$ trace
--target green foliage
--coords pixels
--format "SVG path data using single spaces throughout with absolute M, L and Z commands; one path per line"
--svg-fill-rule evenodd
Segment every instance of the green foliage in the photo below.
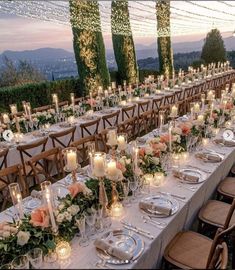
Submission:
M 205 65 L 206 64 L 204 60 L 203 59 L 199 59 L 192 62 L 192 67 L 195 69 L 200 68 L 202 64 Z
M 81 96 L 78 79 L 70 79 L 66 80 L 62 80 L 50 82 L 35 83 L 27 84 L 20 86 L 8 87 L 0 88 L 0 112 L 4 112 L 9 111 L 9 104 L 17 104 L 20 111 L 22 108 L 22 101 L 27 101 L 31 103 L 32 108 L 39 107 L 53 103 L 51 97 L 52 93 L 57 93 L 60 101 L 66 100 L 70 100 L 70 93 L 73 92 L 78 96 Z
M 128 1 L 127 0 L 123 1 L 112 1 L 111 25 L 112 29 L 112 38 L 115 57 L 118 68 L 119 77 L 121 81 L 125 80 L 129 83 L 135 83 L 137 76 L 137 71 L 136 56 L 133 38 L 132 35 L 129 17 L 128 5 Z
M 212 29 L 207 35 L 205 41 L 202 51 L 201 57 L 205 62 L 207 64 L 214 62 L 225 62 L 226 60 L 226 51 L 222 37 L 219 30 L 217 29 Z
M 102 33 L 100 30 L 100 19 L 99 6 L 97 1 L 80 1 L 70 0 L 70 8 L 71 22 L 74 40 L 73 41 L 75 56 L 80 77 L 81 89 L 85 96 L 89 91 L 96 92 L 100 84 L 104 88 L 108 87 L 109 82 L 109 75 L 105 57 L 105 48 L 103 40 Z

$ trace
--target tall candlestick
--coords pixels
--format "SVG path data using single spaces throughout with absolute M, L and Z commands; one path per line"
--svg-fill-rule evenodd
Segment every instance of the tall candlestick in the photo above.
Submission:
M 71 104 L 73 112 L 74 114 L 75 106 L 75 97 L 74 93 L 71 93 L 70 96 L 71 100 Z
M 19 185 L 18 183 L 12 183 L 7 187 L 9 187 L 9 191 L 11 196 L 12 202 L 14 206 L 17 211 L 17 215 L 19 219 L 22 219 L 24 215 L 23 207 L 22 202 L 22 197 Z
M 32 121 L 31 110 L 31 106 L 30 102 L 27 102 L 26 105 L 27 114 L 29 118 L 30 121 Z
M 11 114 L 14 115 L 18 113 L 17 106 L 16 104 L 11 104 L 10 106 Z
M 10 119 L 8 114 L 7 113 L 3 113 L 5 114 L 2 114 L 3 123 L 8 125 L 10 123 Z
M 170 121 L 169 126 L 169 151 L 172 152 L 172 124 Z
M 24 111 L 25 116 L 27 116 L 27 110 L 26 105 L 26 101 L 22 101 L 22 104 Z
M 58 97 L 58 95 L 54 93 L 53 95 L 52 93 L 52 98 L 53 102 L 55 105 L 56 113 L 59 113 Z
M 159 111 L 159 121 L 160 121 L 159 126 L 160 134 L 162 131 L 162 129 L 164 121 L 164 115 L 165 111 L 161 111 L 163 110 Z

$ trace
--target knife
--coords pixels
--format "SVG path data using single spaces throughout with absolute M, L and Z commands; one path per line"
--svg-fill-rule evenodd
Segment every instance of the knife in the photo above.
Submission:
M 155 238 L 151 235 L 151 236 L 142 232 L 141 232 L 134 228 L 126 225 L 123 225 L 124 228 L 128 230 L 130 230 L 137 233 L 138 234 L 139 234 L 146 237 L 147 238 L 148 238 L 152 240 Z
M 161 191 L 158 193 L 165 195 L 169 195 L 176 198 L 183 200 L 187 199 L 186 198 L 185 196 L 182 196 L 170 193 Z
M 135 229 L 140 232 L 149 236 L 150 236 L 154 237 L 149 233 L 151 232 L 148 232 L 140 228 L 133 225 L 132 224 L 125 221 L 121 221 L 121 223 L 134 229 Z

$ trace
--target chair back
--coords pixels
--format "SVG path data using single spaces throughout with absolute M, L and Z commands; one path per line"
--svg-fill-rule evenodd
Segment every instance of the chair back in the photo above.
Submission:
M 2 148 L 4 149 L 0 149 L 0 170 L 7 167 L 7 157 L 9 150 L 8 148 Z
M 77 152 L 78 162 L 81 166 L 82 167 L 83 167 L 89 164 L 89 148 L 92 144 L 95 150 L 96 148 L 96 139 L 95 135 L 91 135 L 93 136 L 88 136 L 84 138 L 78 140 L 70 144 L 71 147 L 75 147 L 77 148 Z
M 1 207 L 1 211 L 3 211 L 6 207 L 8 201 L 10 201 L 10 196 L 8 186 L 11 183 L 18 183 L 20 187 L 22 194 L 23 197 L 25 197 L 27 193 L 27 188 L 25 180 L 22 175 L 22 167 L 19 165 L 16 165 L 6 168 L 0 170 L 0 189 L 2 193 L 3 196 L 2 197 L 3 202 Z
M 59 147 L 57 146 L 64 148 L 68 147 L 74 140 L 74 136 L 76 128 L 75 126 L 73 127 L 71 127 L 62 131 L 57 132 L 53 133 L 52 133 L 48 136 L 52 139 L 53 147 Z
M 126 121 L 124 120 L 134 117 L 135 112 L 136 104 L 133 104 L 133 105 L 125 107 L 122 108 L 122 121 Z
M 97 149 L 99 152 L 103 152 L 108 153 L 110 148 L 107 144 L 107 136 L 108 130 L 106 129 L 107 130 L 103 130 L 98 134 L 96 136 L 96 145 Z
M 138 116 L 144 112 L 148 111 L 149 106 L 150 102 L 149 100 L 145 101 L 139 101 L 137 102 L 138 106 L 137 104 L 138 108 Z
M 158 111 L 160 110 L 161 106 L 162 106 L 164 101 L 164 97 L 156 97 L 158 98 L 154 98 L 152 101 L 152 109 Z
M 34 155 L 42 152 L 45 151 L 45 147 L 48 140 L 47 136 L 46 138 L 43 138 L 31 143 L 17 146 L 17 150 L 19 151 L 21 159 L 21 164 L 22 162 L 24 176 L 30 176 L 32 172 L 32 170 L 30 170 L 27 174 L 27 167 L 25 162 L 29 159 Z
M 138 135 L 140 135 L 143 130 L 145 133 L 146 134 L 150 132 L 154 126 L 155 122 L 154 114 L 154 110 L 151 110 L 143 113 L 139 116 L 138 131 Z
M 98 134 L 98 130 L 100 121 L 100 118 L 98 118 L 92 121 L 86 122 L 88 123 L 83 123 L 80 125 L 82 138 L 84 138 L 84 137 L 93 135 Z
M 38 113 L 36 112 L 41 112 L 46 111 L 51 109 L 51 105 L 48 105 L 39 107 L 33 109 L 33 112 Z
M 222 244 L 225 239 L 235 230 L 235 224 L 234 224 L 226 229 L 224 229 L 218 228 L 215 236 L 213 240 L 208 258 L 207 263 L 206 269 L 214 269 L 216 265 L 220 265 L 220 260 L 221 256 L 219 256 L 215 253 L 218 253 L 218 251 L 216 251 L 217 246 Z M 215 261 L 216 256 L 219 260 Z M 223 263 L 224 265 L 226 261 L 225 258 Z M 223 268 L 219 268 L 217 269 L 221 269 Z M 212 268 L 209 268 L 210 267 Z
M 54 178 L 54 168 L 56 167 L 57 171 L 57 175 L 61 174 L 62 179 L 65 175 L 63 167 L 63 161 L 60 147 L 56 147 L 46 151 L 44 151 L 41 153 L 32 157 L 32 158 L 25 163 L 29 166 L 30 166 L 33 172 L 33 175 L 38 183 L 42 182 L 44 180 L 49 180 L 53 182 L 57 181 L 59 179 Z M 49 168 L 49 165 L 48 161 L 49 161 L 53 164 Z M 41 178 L 43 177 L 44 179 Z
M 235 209 L 235 199 L 233 199 L 233 201 L 230 207 L 229 211 L 227 215 L 223 229 L 227 229 L 228 228 L 232 217 Z
M 138 127 L 137 117 L 132 117 L 134 118 L 130 118 L 123 122 L 118 125 L 118 132 L 121 133 L 126 133 L 129 141 L 133 139 L 137 136 L 137 132 L 139 132 L 136 130 Z
M 164 106 L 173 104 L 175 101 L 175 93 L 171 93 L 173 94 L 167 95 L 165 96 L 164 105 Z
M 224 243 L 217 245 L 214 253 L 210 263 L 208 267 L 208 269 L 227 269 L 228 259 L 228 248 L 226 242 L 222 242 Z
M 107 115 L 105 115 L 102 117 L 103 123 L 103 128 L 105 129 L 109 127 L 112 127 L 117 126 L 118 122 L 118 118 L 119 118 L 120 111 L 119 110 L 117 111 Z

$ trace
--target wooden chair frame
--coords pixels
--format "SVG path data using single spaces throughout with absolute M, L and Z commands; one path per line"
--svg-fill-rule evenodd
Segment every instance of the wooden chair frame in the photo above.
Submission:
M 125 121 L 125 117 L 127 117 L 127 119 L 134 117 L 135 113 L 136 104 L 133 104 L 133 105 L 126 107 L 122 108 L 122 121 Z
M 80 126 L 81 130 L 81 134 L 82 138 L 86 137 L 84 135 L 85 130 L 87 134 L 91 136 L 92 135 L 98 134 L 99 123 L 100 123 L 101 118 L 98 118 L 92 121 L 90 121 L 86 123 L 82 123 Z M 90 126 L 95 126 L 95 130 L 96 131 L 92 132 L 88 129 L 88 127 L 92 127 Z
M 76 130 L 76 126 L 72 127 L 71 127 L 65 130 L 54 133 L 51 133 L 49 136 L 52 140 L 53 147 L 59 146 L 65 148 L 69 146 L 74 140 L 74 135 Z M 69 140 L 67 144 L 65 144 L 59 139 L 64 137 L 66 136 L 69 136 L 70 134 L 70 136 Z
M 103 123 L 103 128 L 106 129 L 107 127 L 111 127 L 116 126 L 118 125 L 118 121 L 120 112 L 120 110 L 119 110 L 115 112 L 107 115 L 105 115 L 102 117 Z M 111 122 L 111 119 L 114 119 L 114 123 Z
M 0 159 L 2 159 L 2 161 L 0 163 L 0 170 L 4 168 L 4 167 L 7 168 L 7 157 L 9 150 L 8 148 L 3 148 L 5 149 L 0 149 Z

